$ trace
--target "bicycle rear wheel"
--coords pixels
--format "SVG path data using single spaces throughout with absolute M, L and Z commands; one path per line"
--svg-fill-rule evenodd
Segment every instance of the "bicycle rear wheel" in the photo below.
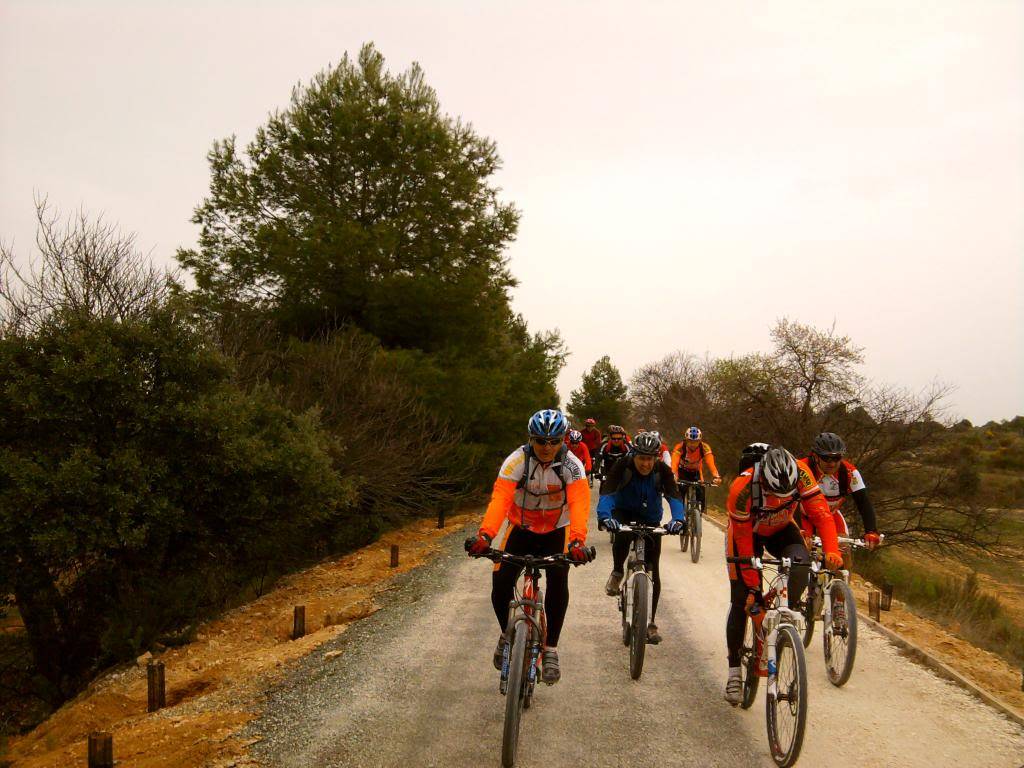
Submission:
M 702 515 L 699 510 L 695 515 L 692 516 L 689 522 L 689 526 L 692 532 L 691 535 L 690 549 L 691 561 L 696 564 L 699 561 L 701 549 L 702 531 Z
M 515 763 L 517 751 L 521 718 L 527 685 L 526 666 L 529 624 L 525 622 L 519 622 L 515 627 L 509 658 L 509 671 L 502 746 L 502 768 L 511 768 Z
M 630 640 L 630 674 L 632 679 L 637 680 L 641 677 L 647 641 L 648 615 L 648 591 L 650 587 L 650 582 L 644 572 L 638 571 L 634 576 Z
M 769 691 L 766 700 L 766 719 L 768 740 L 773 759 L 780 768 L 793 765 L 797 761 L 801 749 L 806 724 L 807 706 L 807 672 L 803 646 L 796 628 L 790 625 L 783 625 L 779 628 L 776 646 L 776 667 L 773 693 L 770 678 Z
M 680 548 L 682 552 L 686 552 L 688 550 L 688 546 L 690 542 L 690 536 L 689 525 L 683 530 L 679 535 Z
M 844 685 L 851 675 L 856 654 L 857 632 L 857 612 L 855 600 L 849 587 L 845 582 L 837 579 L 830 584 L 828 596 L 831 610 L 831 619 L 823 629 L 823 645 L 826 671 L 831 683 L 838 687 Z
M 757 674 L 758 656 L 758 650 L 755 638 L 755 627 L 753 619 L 748 615 L 746 619 L 744 638 L 741 650 L 740 664 L 742 685 L 742 698 L 740 704 L 741 708 L 746 709 L 750 708 L 755 700 L 759 683 L 759 678 Z

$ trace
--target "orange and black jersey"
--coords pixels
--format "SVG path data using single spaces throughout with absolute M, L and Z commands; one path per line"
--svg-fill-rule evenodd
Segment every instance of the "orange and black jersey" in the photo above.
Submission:
M 767 538 L 789 526 L 796 526 L 795 517 L 798 508 L 813 522 L 822 539 L 825 552 L 838 552 L 838 542 L 834 521 L 826 500 L 806 463 L 797 460 L 798 478 L 796 490 L 790 498 L 783 498 L 761 493 L 760 507 L 754 508 L 754 487 L 756 466 L 743 472 L 730 486 L 727 502 L 729 517 L 728 544 L 742 557 L 754 556 L 754 535 Z M 760 576 L 750 569 L 741 569 L 744 581 L 752 588 L 759 588 Z M 736 578 L 736 567 L 730 566 L 730 578 Z

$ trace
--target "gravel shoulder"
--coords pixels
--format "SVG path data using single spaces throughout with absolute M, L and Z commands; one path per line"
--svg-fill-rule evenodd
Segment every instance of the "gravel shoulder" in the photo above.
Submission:
M 503 701 L 490 660 L 497 629 L 489 601 L 490 563 L 466 559 L 459 536 L 452 536 L 431 563 L 400 578 L 379 602 L 381 609 L 297 663 L 270 694 L 263 715 L 248 727 L 254 757 L 265 766 L 471 766 L 499 764 Z M 721 531 L 706 525 L 702 561 L 694 566 L 673 539 L 666 540 L 662 560 L 663 590 L 658 620 L 665 642 L 649 649 L 642 680 L 630 681 L 614 603 L 601 590 L 611 564 L 609 540 L 592 525 L 592 540 L 599 552 L 596 564 L 572 571 L 571 602 L 560 648 L 564 678 L 554 687 L 539 686 L 534 707 L 524 714 L 519 765 L 657 766 L 670 765 L 772 766 L 765 741 L 763 693 L 749 712 L 731 708 L 720 697 L 725 674 L 724 622 L 729 600 Z M 862 625 L 853 679 L 841 690 L 827 683 L 818 636 L 808 651 L 809 717 L 801 763 L 841 766 L 986 766 L 1016 768 L 1024 761 L 1024 730 L 954 686 L 902 657 L 884 638 Z

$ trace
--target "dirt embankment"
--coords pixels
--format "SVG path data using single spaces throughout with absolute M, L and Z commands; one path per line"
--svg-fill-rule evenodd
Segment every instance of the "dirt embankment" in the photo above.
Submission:
M 335 561 L 326 562 L 286 578 L 272 592 L 200 627 L 193 643 L 156 655 L 165 664 L 167 708 L 147 715 L 146 655 L 133 664 L 110 671 L 27 735 L 13 740 L 6 754 L 0 752 L 0 765 L 12 761 L 17 768 L 54 768 L 85 763 L 88 733 L 98 730 L 112 732 L 118 764 L 140 768 L 177 768 L 254 765 L 246 754 L 254 739 L 243 741 L 237 735 L 259 712 L 263 693 L 279 678 L 285 665 L 345 631 L 347 625 L 376 611 L 374 596 L 387 589 L 394 576 L 417 566 L 437 550 L 439 540 L 477 517 L 475 513 L 449 517 L 446 529 L 438 530 L 433 520 L 418 521 L 385 535 L 381 541 Z M 307 636 L 291 641 L 294 605 L 305 605 Z M 399 545 L 400 566 L 390 568 L 390 545 Z
M 902 602 L 894 598 L 891 611 L 881 613 L 881 623 L 941 661 L 1015 709 L 1020 715 L 1024 717 L 1024 693 L 1021 689 L 1021 672 L 998 656 L 973 645 L 937 623 L 915 613 Z M 867 615 L 867 595 L 870 590 L 877 589 L 872 584 L 853 573 L 851 583 L 861 613 Z M 709 513 L 720 523 L 724 525 L 726 521 L 725 512 L 712 508 Z

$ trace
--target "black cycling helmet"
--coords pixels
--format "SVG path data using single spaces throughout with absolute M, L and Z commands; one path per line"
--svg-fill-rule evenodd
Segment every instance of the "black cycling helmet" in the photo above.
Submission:
M 738 473 L 741 474 L 759 461 L 763 457 L 770 447 L 767 443 L 760 442 L 756 442 L 748 445 L 742 449 L 738 467 Z
M 760 462 L 760 476 L 765 490 L 775 495 L 782 496 L 791 495 L 796 489 L 798 477 L 798 469 L 796 460 L 789 451 L 781 447 L 770 447 Z
M 641 432 L 635 438 L 633 444 L 634 452 L 641 455 L 652 456 L 661 456 L 661 442 L 660 438 L 657 434 L 649 432 Z
M 830 432 L 822 432 L 814 440 L 812 447 L 812 451 L 816 454 L 823 457 L 841 457 L 846 454 L 846 447 L 844 441 L 837 434 Z

